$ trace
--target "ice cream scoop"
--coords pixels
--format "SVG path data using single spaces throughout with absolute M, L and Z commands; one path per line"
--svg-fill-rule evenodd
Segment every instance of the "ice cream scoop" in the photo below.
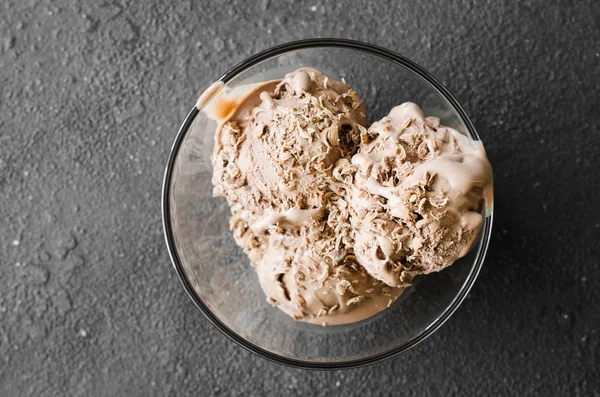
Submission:
M 437 118 L 425 118 L 420 108 L 412 103 L 405 103 L 392 109 L 388 116 L 375 123 L 368 129 L 364 142 L 351 162 L 356 168 L 355 182 L 350 189 L 355 245 L 354 250 L 358 261 L 373 276 L 391 286 L 408 285 L 414 276 L 441 270 L 469 251 L 482 226 L 485 197 L 491 197 L 492 171 L 483 148 L 451 128 L 442 126 Z
M 350 226 L 347 211 L 340 211 L 339 182 L 333 176 L 334 163 L 355 153 L 366 121 L 366 111 L 358 95 L 346 84 L 332 79 L 315 69 L 303 68 L 287 75 L 283 80 L 256 84 L 221 94 L 207 108 L 208 114 L 219 122 L 213 159 L 215 195 L 226 195 L 232 209 L 231 223 L 236 240 L 249 255 L 270 302 L 296 319 L 324 323 L 352 322 L 367 317 L 384 308 L 399 294 L 372 277 L 355 261 L 349 242 Z M 369 299 L 369 305 L 360 304 Z

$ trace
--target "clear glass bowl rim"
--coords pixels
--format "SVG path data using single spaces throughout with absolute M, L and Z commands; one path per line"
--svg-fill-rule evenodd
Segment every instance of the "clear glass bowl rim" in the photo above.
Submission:
M 182 124 L 172 146 L 164 176 L 162 194 L 162 215 L 165 238 L 171 261 L 188 296 L 205 317 L 226 336 L 245 349 L 271 361 L 298 368 L 324 370 L 333 370 L 357 367 L 375 363 L 397 355 L 417 345 L 431 335 L 447 321 L 464 300 L 474 283 L 482 267 L 490 240 L 493 218 L 493 211 L 485 221 L 481 234 L 482 240 L 474 263 L 467 278 L 462 287 L 451 303 L 431 324 L 410 340 L 387 351 L 359 359 L 331 362 L 314 362 L 290 358 L 268 351 L 241 337 L 219 320 L 202 301 L 194 290 L 185 272 L 177 251 L 174 239 L 170 214 L 170 190 L 173 167 L 183 140 L 200 110 L 194 106 Z M 224 74 L 219 80 L 225 84 L 244 71 L 272 57 L 299 50 L 321 48 L 334 48 L 358 51 L 377 56 L 407 68 L 425 80 L 450 103 L 464 123 L 472 139 L 480 140 L 475 128 L 463 109 L 450 92 L 425 69 L 406 57 L 381 47 L 359 41 L 333 38 L 321 38 L 295 41 L 273 47 L 251 56 L 236 65 Z

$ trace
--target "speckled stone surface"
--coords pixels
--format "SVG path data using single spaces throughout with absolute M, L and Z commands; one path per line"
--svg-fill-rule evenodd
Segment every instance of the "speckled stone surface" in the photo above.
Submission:
M 600 56 L 600 8 L 595 0 L 572 2 L 547 1 L 425 1 L 421 2 L 329 1 L 307 3 L 287 1 L 119 1 L 13 0 L 0 2 L 0 388 L 0 396 L 278 396 L 283 395 L 344 396 L 469 396 L 600 396 L 600 205 L 599 107 Z M 208 323 L 187 298 L 171 266 L 163 239 L 160 210 L 162 172 L 177 128 L 203 88 L 238 61 L 277 43 L 317 36 L 353 38 L 381 45 L 410 57 L 436 75 L 463 104 L 485 142 L 496 176 L 496 226 L 486 265 L 466 302 L 436 334 L 406 354 L 366 368 L 333 372 L 312 372 L 287 368 L 266 361 L 239 348 Z

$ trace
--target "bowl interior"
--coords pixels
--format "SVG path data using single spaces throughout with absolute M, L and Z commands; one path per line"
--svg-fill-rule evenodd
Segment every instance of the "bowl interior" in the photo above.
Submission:
M 179 144 L 174 147 L 175 155 L 171 175 L 166 177 L 169 185 L 167 223 L 171 230 L 175 261 L 187 284 L 194 300 L 200 300 L 215 322 L 227 333 L 251 349 L 289 362 L 325 366 L 367 360 L 411 347 L 440 325 L 460 303 L 475 278 L 483 258 L 491 221 L 488 217 L 482 234 L 469 254 L 442 272 L 419 277 L 390 308 L 369 319 L 355 324 L 323 327 L 294 321 L 279 310 L 267 303 L 249 259 L 235 243 L 228 225 L 230 211 L 225 198 L 212 198 L 212 172 L 210 160 L 216 123 L 200 111 L 193 119 Z M 475 139 L 474 131 L 468 128 L 460 113 L 440 91 L 410 68 L 376 54 L 352 48 L 325 47 L 299 49 L 276 54 L 249 67 L 231 77 L 226 76 L 226 87 L 233 88 L 243 84 L 281 78 L 288 72 L 304 66 L 314 67 L 337 79 L 343 79 L 357 91 L 367 106 L 370 122 L 380 119 L 394 106 L 407 101 L 415 102 L 422 107 L 426 116 L 438 116 L 443 123 Z

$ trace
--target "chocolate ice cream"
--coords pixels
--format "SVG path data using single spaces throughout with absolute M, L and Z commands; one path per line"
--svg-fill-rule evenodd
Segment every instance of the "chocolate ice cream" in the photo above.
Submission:
M 432 117 L 425 118 L 420 108 L 412 103 L 405 103 L 392 109 L 388 116 L 373 124 L 365 135 L 357 154 L 352 157 L 351 163 L 357 170 L 350 192 L 352 212 L 351 216 L 354 233 L 354 251 L 358 261 L 371 275 L 391 286 L 408 285 L 415 275 L 438 271 L 452 264 L 456 259 L 466 255 L 480 231 L 484 219 L 482 214 L 486 197 L 491 198 L 492 172 L 483 148 L 455 130 L 440 125 L 439 119 Z
M 366 129 L 366 110 L 356 92 L 343 82 L 334 80 L 315 69 L 302 68 L 279 80 L 239 87 L 229 92 L 222 91 L 203 109 L 218 122 L 213 159 L 214 195 L 227 197 L 232 213 L 230 225 L 236 241 L 249 256 L 269 301 L 295 319 L 321 324 L 343 324 L 365 319 L 389 306 L 416 275 L 440 270 L 467 253 L 481 228 L 483 207 L 492 185 L 491 169 L 482 148 L 454 130 L 440 125 L 438 119 L 424 117 L 418 106 L 409 102 L 395 107 L 388 116 Z

